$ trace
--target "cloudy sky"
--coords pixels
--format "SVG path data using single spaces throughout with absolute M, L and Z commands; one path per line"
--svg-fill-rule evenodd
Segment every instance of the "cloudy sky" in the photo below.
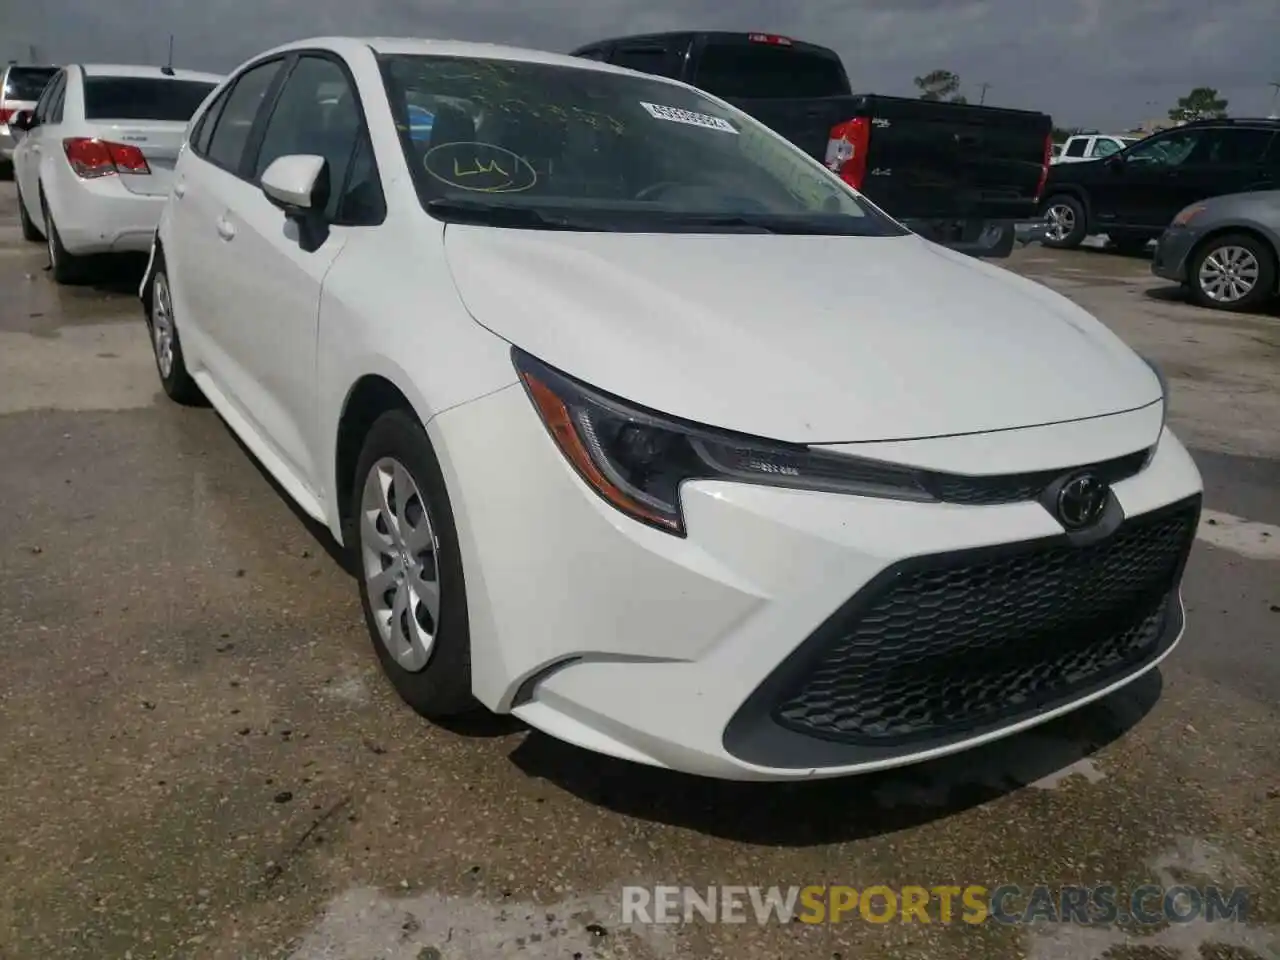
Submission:
M 1046 110 L 1059 125 L 1122 128 L 1165 113 L 1178 97 L 1197 85 L 1213 86 L 1229 98 L 1232 115 L 1266 115 L 1273 99 L 1269 81 L 1280 81 L 1280 11 L 1275 0 L 921 0 L 533 0 L 89 0 L 4 0 L 0 20 L 0 58 L 25 57 L 31 43 L 47 61 L 163 62 L 170 32 L 176 35 L 177 65 L 222 71 L 279 42 L 325 34 L 388 35 L 488 40 L 564 51 L 589 40 L 642 31 L 697 28 L 771 31 L 830 45 L 842 55 L 857 91 L 913 95 L 912 78 L 937 68 L 956 71 L 970 100 L 977 100 L 979 83 L 989 83 L 988 104 Z

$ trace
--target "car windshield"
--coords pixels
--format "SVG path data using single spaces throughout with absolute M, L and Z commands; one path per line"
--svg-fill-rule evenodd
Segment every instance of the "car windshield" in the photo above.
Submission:
M 20 101 L 37 101 L 46 85 L 59 70 L 55 67 L 11 67 L 8 71 L 3 92 L 4 98 Z
M 696 91 L 656 79 L 580 67 L 504 60 L 387 54 L 380 58 L 383 76 L 405 154 L 422 201 L 434 215 L 448 217 L 463 209 L 472 222 L 485 222 L 486 209 L 496 215 L 487 222 L 530 227 L 641 231 L 690 229 L 691 222 L 708 231 L 755 229 L 777 232 L 899 236 L 906 232 L 831 174 L 743 113 L 720 105 Z
M 186 122 L 217 84 L 210 82 L 162 78 L 89 76 L 84 83 L 85 119 L 90 120 L 141 120 Z

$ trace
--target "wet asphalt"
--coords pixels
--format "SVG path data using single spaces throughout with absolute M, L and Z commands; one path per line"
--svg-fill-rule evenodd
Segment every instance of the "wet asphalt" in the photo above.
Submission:
M 775 786 L 704 781 L 593 756 L 501 719 L 451 730 L 420 721 L 383 682 L 362 623 L 355 584 L 329 541 L 301 518 L 210 409 L 179 409 L 160 396 L 135 290 L 140 261 L 107 261 L 96 284 L 60 290 L 47 278 L 43 248 L 21 241 L 12 183 L 0 183 L 0 775 L 0 958 L 294 958 L 298 960 L 488 960 L 495 957 L 662 958 L 1214 958 L 1280 957 L 1280 550 L 1280 317 L 1219 315 L 1188 306 L 1141 261 L 1095 250 L 1020 249 L 1008 265 L 1076 299 L 1166 368 L 1175 391 L 1171 421 L 1202 467 L 1211 520 L 1193 554 L 1184 586 L 1189 622 L 1183 643 L 1159 671 L 1103 702 L 985 750 L 895 773 L 821 783 Z M 867 922 L 622 925 L 619 915 L 623 885 L 1110 885 L 1129 891 L 1146 882 L 1250 888 L 1246 920 L 1136 928 Z

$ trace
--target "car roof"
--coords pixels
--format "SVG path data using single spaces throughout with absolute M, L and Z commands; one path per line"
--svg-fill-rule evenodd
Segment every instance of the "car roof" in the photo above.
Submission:
M 173 68 L 170 73 L 160 66 L 150 65 L 99 64 L 77 64 L 86 77 L 113 77 L 170 79 L 219 83 L 224 79 L 223 75 Z
M 378 54 L 434 56 L 504 60 L 535 63 L 604 72 L 632 74 L 633 71 L 560 53 L 490 43 L 405 37 L 354 37 L 330 36 L 294 41 L 263 52 L 256 59 L 302 49 L 326 49 L 344 55 L 351 55 L 361 48 L 367 48 Z

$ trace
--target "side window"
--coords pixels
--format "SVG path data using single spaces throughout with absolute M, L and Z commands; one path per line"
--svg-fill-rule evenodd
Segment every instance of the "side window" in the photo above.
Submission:
M 326 216 L 331 219 L 335 216 L 362 126 L 355 92 L 339 64 L 331 59 L 314 56 L 304 56 L 299 59 L 286 80 L 267 123 L 254 168 L 253 178 L 256 183 L 272 162 L 282 156 L 297 154 L 319 155 L 326 159 L 329 170 L 330 196 Z
M 1071 157 L 1083 157 L 1089 142 L 1087 138 L 1073 138 L 1068 144 L 1064 155 Z
M 50 103 L 48 123 L 53 124 L 60 124 L 63 120 L 64 107 L 68 83 L 68 75 L 64 72 L 56 77 L 54 83 L 58 86 Z
M 198 120 L 190 136 L 190 142 L 192 149 L 197 155 L 206 156 L 211 138 L 219 116 L 228 99 L 231 88 L 225 88 L 208 107 Z
M 33 111 L 36 122 L 42 124 L 49 123 L 50 107 L 60 87 L 65 81 L 65 72 L 61 72 L 45 86 Z
M 1267 150 L 1272 134 L 1271 130 L 1242 128 L 1244 129 L 1223 129 L 1218 131 L 1211 144 L 1208 153 L 1208 163 L 1227 165 L 1253 165 L 1259 162 Z
M 1121 145 L 1115 140 L 1108 138 L 1100 138 L 1095 141 L 1095 146 L 1093 152 L 1093 156 L 1097 158 L 1104 158 L 1112 155 L 1120 151 Z
M 617 45 L 610 60 L 615 65 L 649 74 L 667 77 L 674 77 L 676 73 L 676 58 L 672 49 L 659 43 L 626 43 Z
M 1264 166 L 1271 170 L 1280 171 L 1280 133 L 1273 136 L 1267 151 L 1262 161 Z
M 216 122 L 208 146 L 207 156 L 210 161 L 238 175 L 253 123 L 273 82 L 282 65 L 282 61 L 273 61 L 249 69 L 237 79 Z
M 1127 157 L 1130 162 L 1165 166 L 1176 166 L 1184 163 L 1204 138 L 1206 131 L 1202 129 L 1177 131 L 1158 137 L 1150 138 L 1128 152 Z

